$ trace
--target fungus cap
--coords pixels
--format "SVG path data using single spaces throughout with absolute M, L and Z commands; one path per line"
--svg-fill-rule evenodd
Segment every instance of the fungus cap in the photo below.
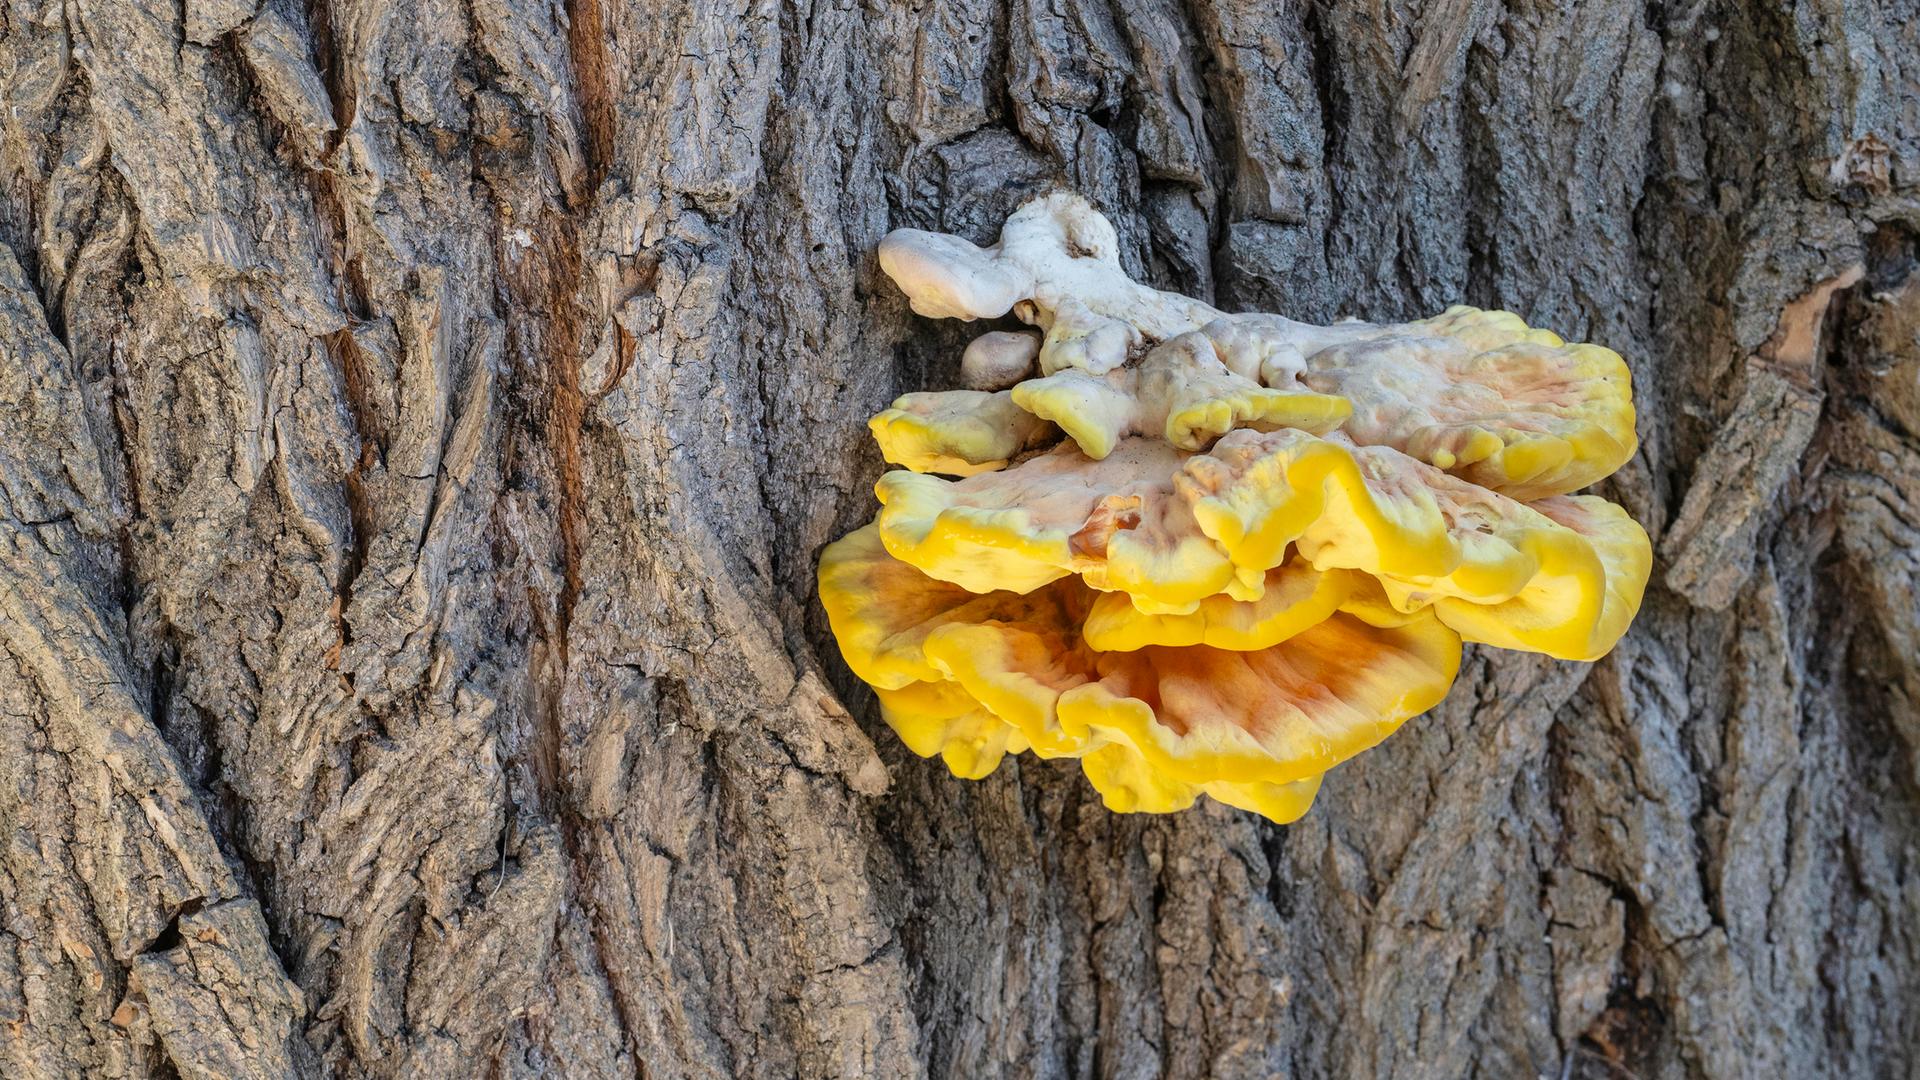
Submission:
M 963 476 L 1002 468 L 1013 457 L 1042 439 L 1052 426 L 1015 404 L 1012 393 L 955 390 L 905 394 L 871 419 L 868 426 L 887 461 L 917 471 Z
M 1515 314 L 1460 306 L 1430 320 L 1380 329 L 1376 336 L 1331 346 L 1309 356 L 1300 381 L 1314 390 L 1348 397 L 1355 406 L 1342 431 L 1357 443 L 1391 446 L 1485 488 L 1525 500 L 1577 490 L 1616 471 L 1637 449 L 1630 371 L 1617 353 L 1596 345 L 1567 343 L 1549 331 L 1532 329 Z
M 1139 603 L 1188 612 L 1203 598 L 1227 590 L 1239 575 L 1221 547 L 1203 534 L 1174 491 L 1174 479 L 1186 454 L 1156 440 L 1128 439 L 1106 458 L 1093 460 L 1067 442 L 1023 462 L 1018 468 L 949 481 L 905 471 L 883 475 L 875 489 L 883 508 L 875 521 L 888 551 L 927 574 L 979 593 L 1002 589 L 1025 593 L 1068 575 L 1081 575 L 1095 588 L 1127 591 Z M 1266 566 L 1248 576 L 1254 597 Z
M 1571 659 L 1591 659 L 1611 648 L 1637 607 L 1650 567 L 1650 544 L 1635 522 L 1601 500 L 1560 497 L 1558 518 L 1460 479 L 1385 446 L 1357 447 L 1342 439 L 1285 429 L 1232 432 L 1205 454 L 1188 454 L 1151 439 L 1130 438 L 1098 462 L 1065 443 L 1012 469 L 954 481 L 899 472 L 883 477 L 878 490 L 883 507 L 875 523 L 888 552 L 930 576 L 975 592 L 1028 591 L 1075 574 L 1097 589 L 1121 593 L 1143 612 L 1189 616 L 1206 603 L 1259 601 L 1271 571 L 1293 558 L 1314 569 L 1354 571 L 1375 577 L 1392 605 L 1405 613 L 1433 606 L 1441 619 L 1473 640 Z
M 1029 749 L 1041 757 L 1079 757 L 1090 779 L 1114 809 L 1166 810 L 1188 805 L 1200 794 L 1293 817 L 1306 809 L 1321 773 L 1377 741 L 1444 695 L 1458 667 L 1459 637 L 1427 613 L 1385 629 L 1336 610 L 1344 579 L 1296 569 L 1269 591 L 1275 615 L 1297 608 L 1301 626 L 1268 635 L 1274 643 L 1242 651 L 1199 645 L 1145 644 L 1127 651 L 1096 650 L 1085 634 L 1103 597 L 1070 578 L 1029 594 L 976 594 L 925 576 L 888 555 L 870 526 L 828 546 L 822 557 L 822 601 L 848 664 L 880 693 L 884 718 L 916 754 L 940 754 L 958 775 L 983 776 L 1006 753 Z M 1152 618 L 1123 609 L 1102 615 L 1121 624 L 1110 632 L 1137 640 L 1157 633 Z

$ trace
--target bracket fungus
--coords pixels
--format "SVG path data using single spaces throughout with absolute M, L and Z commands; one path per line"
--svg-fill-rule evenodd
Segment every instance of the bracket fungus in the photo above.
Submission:
M 879 480 L 876 520 L 822 551 L 820 596 L 848 666 L 878 693 L 884 719 L 911 749 L 970 779 L 988 775 L 1009 752 L 1073 758 L 1114 811 L 1181 810 L 1201 795 L 1287 822 L 1307 811 L 1325 773 L 1445 698 L 1466 640 L 1573 660 L 1596 660 L 1622 637 L 1641 601 L 1652 558 L 1646 533 L 1615 504 L 1573 492 L 1616 471 L 1636 451 L 1629 371 L 1615 352 L 1532 328 L 1510 313 L 1458 307 L 1417 323 L 1316 326 L 1268 314 L 1233 314 L 1131 281 L 1120 265 L 1114 228 L 1080 196 L 1056 192 L 1019 208 L 991 249 L 948 235 L 900 229 L 882 241 L 879 261 L 921 315 L 981 320 L 1013 315 L 1040 333 L 996 331 L 975 340 L 961 364 L 966 389 L 904 395 L 869 424 L 892 470 Z

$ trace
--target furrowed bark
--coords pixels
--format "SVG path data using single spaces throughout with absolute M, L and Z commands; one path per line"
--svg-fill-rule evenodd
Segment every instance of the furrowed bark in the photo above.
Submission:
M 921 6 L 588 0 L 17 0 L 0 11 L 0 1072 L 11 1077 L 651 1077 L 1886 1076 L 1913 1071 L 1920 1035 L 1920 301 L 1920 13 L 1911 2 L 1596 3 L 931 0 Z M 1214 805 L 1159 819 L 1109 815 L 1069 764 L 1022 759 L 973 784 L 906 753 L 838 658 L 811 591 L 818 548 L 866 519 L 880 462 L 862 422 L 900 392 L 953 385 L 970 327 L 914 318 L 873 259 L 890 227 L 940 228 L 987 242 L 1013 206 L 1060 183 L 1086 192 L 1118 225 L 1130 271 L 1233 309 L 1401 320 L 1472 302 L 1618 349 L 1634 367 L 1643 451 L 1603 489 L 1649 526 L 1662 561 L 1634 632 L 1595 666 L 1473 650 L 1451 701 L 1330 777 L 1313 813 L 1286 829 Z

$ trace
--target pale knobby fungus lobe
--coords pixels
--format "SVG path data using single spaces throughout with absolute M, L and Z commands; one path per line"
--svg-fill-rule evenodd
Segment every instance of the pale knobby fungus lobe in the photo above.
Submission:
M 1373 745 L 1447 695 L 1466 640 L 1575 660 L 1598 659 L 1621 637 L 1639 606 L 1652 560 L 1646 533 L 1615 504 L 1572 492 L 1617 470 L 1636 450 L 1629 372 L 1616 353 L 1531 328 L 1513 314 L 1458 307 L 1418 323 L 1315 326 L 1267 314 L 1232 314 L 1133 282 L 1121 268 L 1113 226 L 1078 195 L 1055 193 L 1022 206 L 990 249 L 947 235 L 900 229 L 882 241 L 880 263 L 922 315 L 974 319 L 1015 316 L 1039 332 L 989 332 L 962 357 L 963 390 L 904 395 L 869 424 L 893 470 L 878 482 L 879 516 L 821 554 L 820 596 L 849 667 L 877 691 L 885 720 L 918 755 L 939 755 L 959 777 L 983 778 L 1010 752 L 1075 758 L 1112 810 L 1165 812 L 1188 807 L 1200 794 L 1286 822 L 1306 812 L 1327 770 Z

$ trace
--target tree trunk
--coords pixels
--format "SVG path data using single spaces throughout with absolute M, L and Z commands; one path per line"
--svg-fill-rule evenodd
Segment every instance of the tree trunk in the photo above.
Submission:
M 6 1077 L 1883 1077 L 1920 1069 L 1920 12 L 1911 0 L 1487 2 L 1483 0 L 931 0 L 807 5 L 741 0 L 8 0 L 0 16 L 0 1065 Z M 1137 276 L 1240 310 L 1400 320 L 1468 301 L 1618 349 L 1634 367 L 1643 451 L 1603 489 L 1647 525 L 1663 558 L 1634 632 L 1596 666 L 1472 649 L 1450 702 L 1331 776 L 1314 811 L 1290 828 L 1211 804 L 1164 818 L 1109 814 L 1070 763 L 1021 759 L 972 784 L 904 751 L 840 661 L 812 593 L 819 547 L 870 518 L 880 461 L 862 421 L 901 391 L 951 386 L 969 327 L 915 318 L 875 264 L 877 241 L 903 224 L 990 239 L 1013 206 L 1064 183 L 1113 217 Z

